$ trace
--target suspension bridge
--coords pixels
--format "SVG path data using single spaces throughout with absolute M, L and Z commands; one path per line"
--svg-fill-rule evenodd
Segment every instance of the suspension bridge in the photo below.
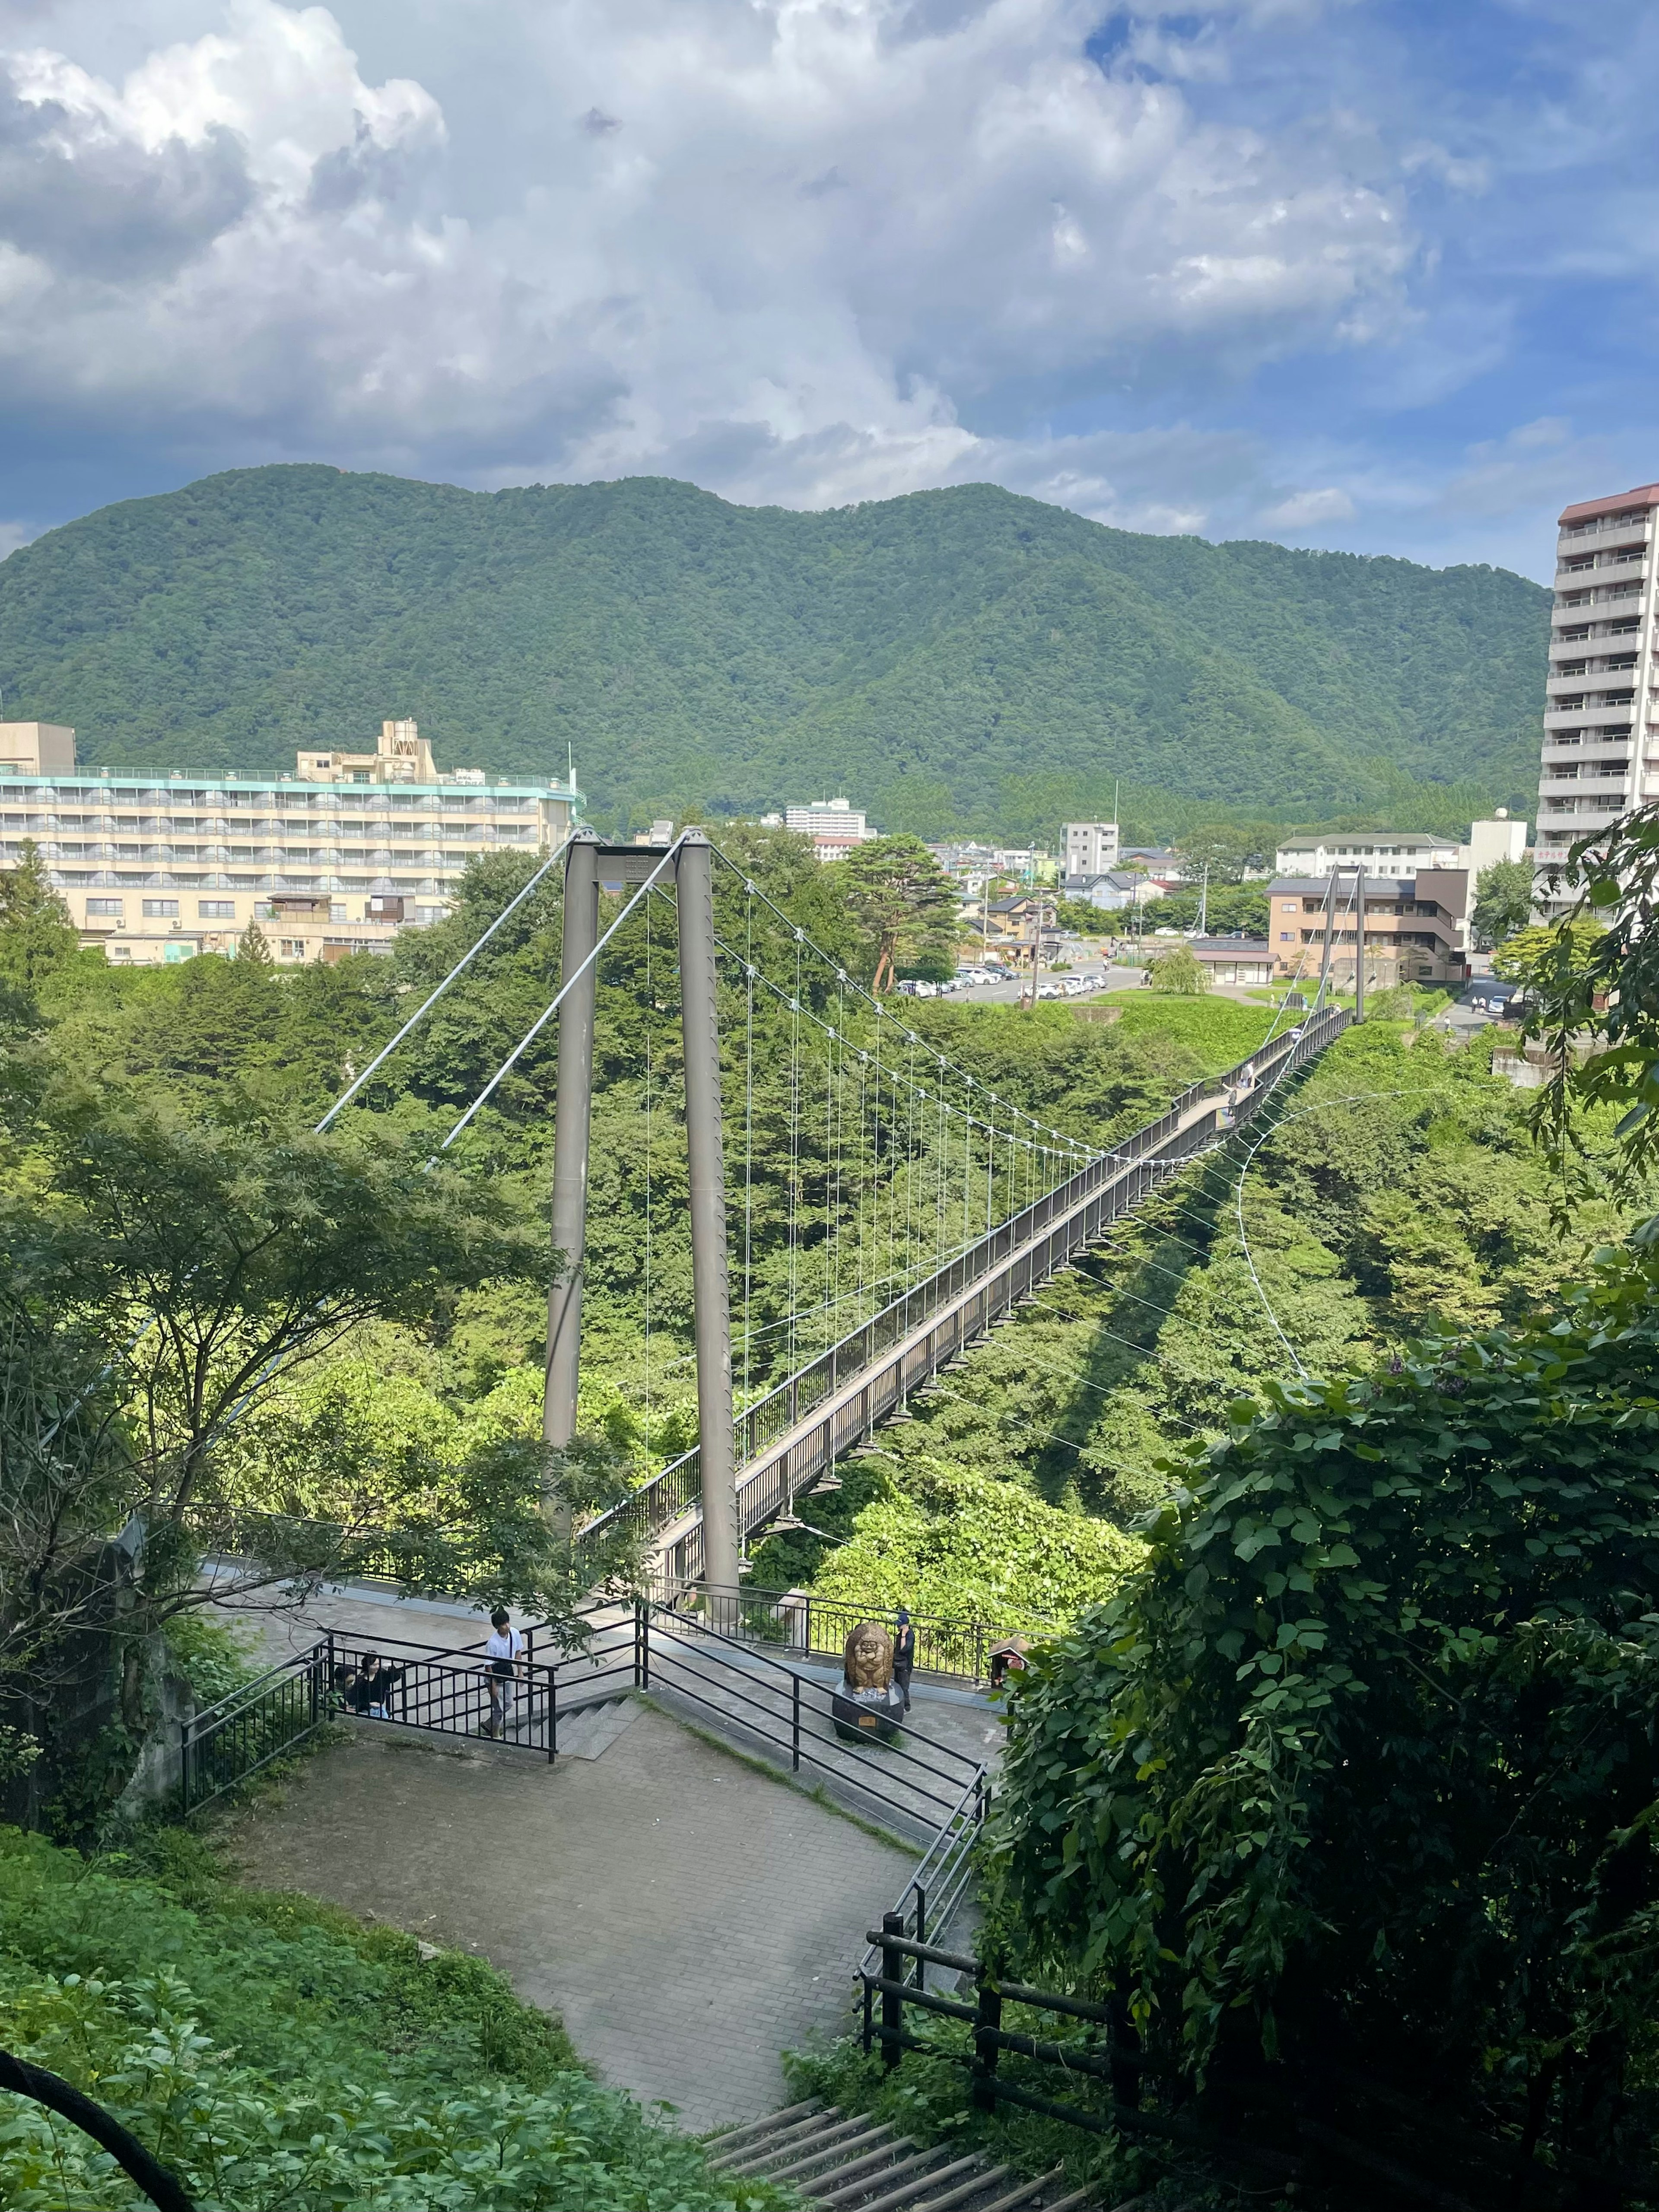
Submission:
M 895 1005 L 873 997 L 753 879 L 694 829 L 665 848 L 610 846 L 580 831 L 564 847 L 560 989 L 444 1140 L 456 1140 L 556 1014 L 558 1023 L 550 1241 L 561 1263 L 549 1300 L 544 1432 L 550 1445 L 568 1447 L 579 1433 L 583 1296 L 590 1258 L 596 1041 L 605 956 L 621 964 L 629 990 L 615 1077 L 635 1104 L 645 1230 L 641 1280 L 644 1397 L 652 1393 L 653 1298 L 660 1307 L 663 1211 L 689 1225 L 690 1339 L 696 1373 L 696 1440 L 622 1503 L 571 1533 L 586 1544 L 623 1525 L 641 1541 L 660 1581 L 735 1595 L 748 1539 L 830 1475 L 836 1461 L 1187 1160 L 1254 1115 L 1280 1084 L 1336 1036 L 1350 1017 L 1324 1005 L 1324 978 L 1314 1008 L 1224 1075 L 1194 1085 L 1147 1124 L 1109 1146 L 1091 1146 L 1007 1098 L 987 1076 L 954 1062 Z M 601 932 L 601 898 L 625 894 L 621 908 Z

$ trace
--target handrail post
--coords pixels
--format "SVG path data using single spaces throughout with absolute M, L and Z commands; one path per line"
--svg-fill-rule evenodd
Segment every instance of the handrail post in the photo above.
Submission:
M 799 1674 L 795 1674 L 793 1679 L 792 1716 L 792 1757 L 793 1771 L 799 1772 L 800 1765 L 800 1747 L 801 1689 Z
M 550 1662 L 546 1667 L 547 1684 L 546 1727 L 547 1734 L 547 1759 L 550 1765 L 556 1764 L 557 1753 L 556 1667 Z
M 1000 2050 L 999 2036 L 1001 2015 L 1001 1994 L 986 1978 L 982 1965 L 978 1976 L 970 2098 L 975 2109 L 989 2114 L 995 2112 L 997 2101 L 996 2071 Z
M 903 1955 L 892 1943 L 884 1942 L 882 1947 L 882 1997 L 881 2017 L 884 2069 L 890 2071 L 898 2065 L 902 2057 L 902 1981 L 904 1963 Z M 902 1938 L 906 1933 L 903 1915 L 894 1911 L 883 1914 L 883 1936 Z

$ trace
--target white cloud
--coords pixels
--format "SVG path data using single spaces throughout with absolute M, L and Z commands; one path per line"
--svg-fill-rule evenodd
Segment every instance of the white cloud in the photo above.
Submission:
M 1096 14 L 1076 0 L 507 0 L 491 10 L 489 99 L 421 69 L 371 82 L 330 10 L 237 0 L 214 30 L 163 43 L 118 76 L 82 46 L 0 56 L 12 88 L 1 126 L 0 292 L 27 309 L 0 324 L 0 390 L 14 406 L 48 398 L 158 425 L 209 419 L 250 427 L 276 448 L 501 482 L 679 468 L 732 495 L 820 505 L 982 473 L 1074 487 L 1067 503 L 1189 526 L 1212 506 L 1181 489 L 1122 494 L 1114 476 L 1044 435 L 991 435 L 966 427 L 986 412 L 1035 415 L 1079 378 L 1110 386 L 1156 362 L 1198 377 L 1235 376 L 1302 349 L 1370 343 L 1399 325 L 1413 247 L 1398 198 L 1352 170 L 1340 139 L 1309 123 L 1289 142 L 1196 113 L 1180 84 L 1101 70 L 1084 53 Z M 1184 39 L 1188 80 L 1218 73 L 1223 27 Z M 390 18 L 377 43 L 406 52 Z
M 1349 493 L 1334 486 L 1296 492 L 1267 509 L 1262 520 L 1277 527 L 1297 532 L 1353 519 L 1358 510 Z
M 0 520 L 0 561 L 28 543 L 40 532 L 35 527 L 22 522 Z

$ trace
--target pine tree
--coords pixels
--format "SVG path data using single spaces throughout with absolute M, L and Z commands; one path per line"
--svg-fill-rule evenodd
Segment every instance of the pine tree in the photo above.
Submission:
M 50 875 L 33 841 L 24 841 L 17 866 L 0 872 L 0 982 L 33 1000 L 44 981 L 67 965 L 78 951 L 79 939 L 64 902 L 51 883 Z
M 248 962 L 261 968 L 270 969 L 275 965 L 268 942 L 256 919 L 251 919 L 238 944 L 236 957 L 239 961 Z

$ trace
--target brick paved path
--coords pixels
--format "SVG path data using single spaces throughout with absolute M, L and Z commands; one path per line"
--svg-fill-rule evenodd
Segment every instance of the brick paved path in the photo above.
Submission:
M 555 1769 L 507 1750 L 410 1738 L 364 1725 L 351 1742 L 308 1760 L 291 1783 L 230 1825 L 229 1845 L 252 1881 L 321 1896 L 491 1960 L 526 2000 L 562 2014 L 578 2048 L 612 2082 L 677 2107 L 684 2124 L 697 2130 L 755 2117 L 785 2100 L 778 2051 L 843 2026 L 862 1933 L 902 1887 L 914 1858 L 697 1739 L 667 1717 L 644 1707 L 599 1757 L 563 1759 Z

